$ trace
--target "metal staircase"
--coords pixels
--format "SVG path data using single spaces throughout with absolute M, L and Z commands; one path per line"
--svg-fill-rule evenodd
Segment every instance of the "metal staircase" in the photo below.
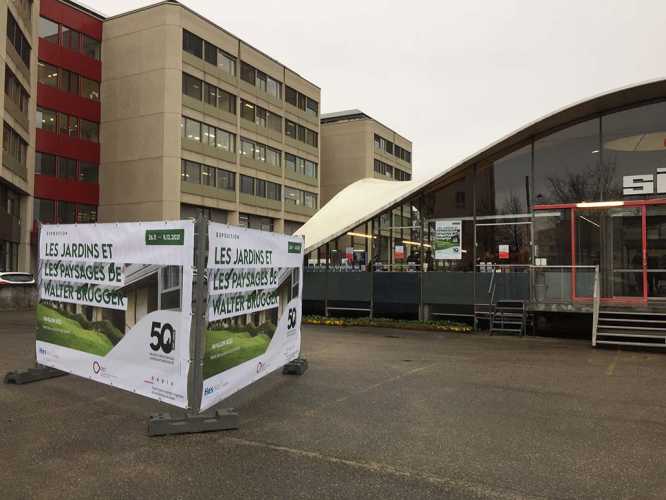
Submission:
M 490 324 L 490 335 L 497 333 L 516 334 L 522 336 L 526 334 L 528 317 L 526 304 L 524 301 L 512 300 L 498 300 L 494 306 Z
M 593 335 L 593 347 L 599 344 L 606 345 L 617 345 L 666 348 L 666 311 L 660 311 L 650 310 L 638 307 L 628 308 L 604 308 L 595 311 L 595 316 Z
M 499 268 L 493 268 L 488 290 L 489 303 L 478 303 L 474 305 L 474 323 L 477 330 L 480 321 L 487 321 L 489 326 L 490 336 L 496 333 L 517 334 L 521 336 L 526 336 L 529 318 L 526 301 L 517 300 L 496 300 L 497 284 L 496 276 Z

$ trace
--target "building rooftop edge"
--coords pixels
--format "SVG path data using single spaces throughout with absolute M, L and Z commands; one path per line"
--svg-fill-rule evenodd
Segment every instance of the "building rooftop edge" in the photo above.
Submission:
M 97 18 L 102 21 L 104 21 L 110 17 L 104 14 L 81 2 L 72 0 L 58 0 L 61 2 L 79 10 L 81 10 Z
M 164 5 L 173 5 L 178 6 L 188 11 L 216 28 L 244 43 L 244 44 L 260 53 L 272 61 L 282 66 L 315 87 L 321 91 L 321 87 L 310 80 L 304 77 L 292 69 L 271 56 L 222 27 L 188 6 L 176 0 L 164 0 L 154 3 L 105 18 L 107 21 L 123 17 Z
M 329 123 L 333 123 L 349 119 L 368 119 L 373 121 L 409 142 L 413 146 L 413 141 L 400 133 L 364 112 L 358 109 L 350 109 L 348 110 L 343 110 L 334 112 L 324 113 L 320 115 L 320 124 Z

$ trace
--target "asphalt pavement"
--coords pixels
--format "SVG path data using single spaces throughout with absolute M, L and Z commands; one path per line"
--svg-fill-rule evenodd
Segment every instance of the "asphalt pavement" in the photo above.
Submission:
M 240 412 L 241 428 L 236 431 L 152 438 L 146 437 L 147 417 L 170 409 L 156 402 L 71 375 L 23 386 L 0 385 L 0 495 L 2 499 L 151 498 L 270 498 L 282 499 L 345 498 L 666 498 L 666 353 L 591 348 L 585 341 L 350 328 L 304 327 L 303 350 L 311 366 L 302 378 L 274 373 L 225 402 Z M 0 373 L 34 363 L 34 326 L 31 313 L 1 313 L 0 318 Z

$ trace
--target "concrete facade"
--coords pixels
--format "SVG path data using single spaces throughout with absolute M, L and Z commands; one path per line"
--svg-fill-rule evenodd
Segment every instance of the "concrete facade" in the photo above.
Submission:
M 274 231 L 282 232 L 306 221 L 318 209 L 319 177 L 310 177 L 288 167 L 287 154 L 319 164 L 319 149 L 286 135 L 286 119 L 319 134 L 319 119 L 286 102 L 285 95 L 288 86 L 320 104 L 320 88 L 177 2 L 164 2 L 159 4 L 108 19 L 104 22 L 101 135 L 102 149 L 100 175 L 101 192 L 99 214 L 99 222 L 174 219 L 186 215 L 183 206 L 194 207 L 213 210 L 230 224 L 245 224 L 248 217 L 269 218 Z M 236 61 L 234 75 L 184 49 L 184 32 L 203 40 L 203 55 L 210 44 Z M 234 146 L 231 151 L 212 146 L 187 134 L 182 122 L 185 118 L 233 135 Z M 222 171 L 235 177 L 234 189 L 223 189 L 185 176 L 183 160 Z M 241 78 L 242 63 L 249 64 L 262 78 L 269 77 L 282 88 L 278 98 Z M 262 125 L 258 117 L 255 122 L 242 118 L 242 105 L 279 116 L 281 127 L 279 132 Z M 279 152 L 279 167 L 257 159 L 253 153 L 243 154 L 242 139 Z M 208 85 L 233 96 L 235 112 L 230 112 L 206 102 Z M 288 202 L 286 187 L 310 193 L 317 199 L 314 207 Z M 183 85 L 184 75 L 201 83 L 202 100 L 187 94 Z M 280 185 L 279 197 L 262 196 L 264 183 L 259 180 Z M 254 178 L 255 192 L 242 189 L 241 175 Z
M 32 197 L 34 190 L 34 171 L 36 88 L 37 56 L 36 43 L 36 15 L 37 9 L 32 2 L 17 0 L 0 0 L 0 26 L 8 28 L 8 16 L 12 17 L 20 34 L 17 38 L 24 38 L 29 46 L 29 65 L 9 40 L 8 31 L 0 39 L 0 57 L 6 82 L 11 79 L 18 83 L 27 94 L 27 102 L 19 97 L 5 85 L 5 90 L 0 96 L 1 103 L 0 108 L 3 122 L 2 149 L 3 153 L 0 168 L 0 270 L 26 270 L 30 268 L 30 240 L 32 224 Z
M 322 161 L 321 178 L 322 206 L 340 191 L 355 181 L 370 177 L 389 180 L 410 180 L 412 175 L 412 164 L 411 160 L 412 142 L 359 110 L 343 111 L 321 115 L 321 155 Z M 407 152 L 406 160 L 384 149 L 375 143 L 378 137 L 389 143 L 392 151 L 399 151 L 395 146 Z M 381 162 L 388 167 L 389 173 L 379 173 L 375 167 L 375 161 Z

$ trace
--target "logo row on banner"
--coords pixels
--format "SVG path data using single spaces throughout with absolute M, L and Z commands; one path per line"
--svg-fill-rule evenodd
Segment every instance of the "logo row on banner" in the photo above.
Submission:
M 170 221 L 166 222 L 43 226 L 40 231 L 39 256 L 39 294 L 36 351 L 38 363 L 180 407 L 203 411 L 296 358 L 300 353 L 302 305 L 303 242 L 300 238 L 208 222 L 207 315 L 201 331 L 193 331 L 193 274 L 195 221 Z M 197 334 L 205 347 L 202 376 L 190 378 L 192 345 Z M 197 392 L 203 393 L 201 403 L 191 400 Z

